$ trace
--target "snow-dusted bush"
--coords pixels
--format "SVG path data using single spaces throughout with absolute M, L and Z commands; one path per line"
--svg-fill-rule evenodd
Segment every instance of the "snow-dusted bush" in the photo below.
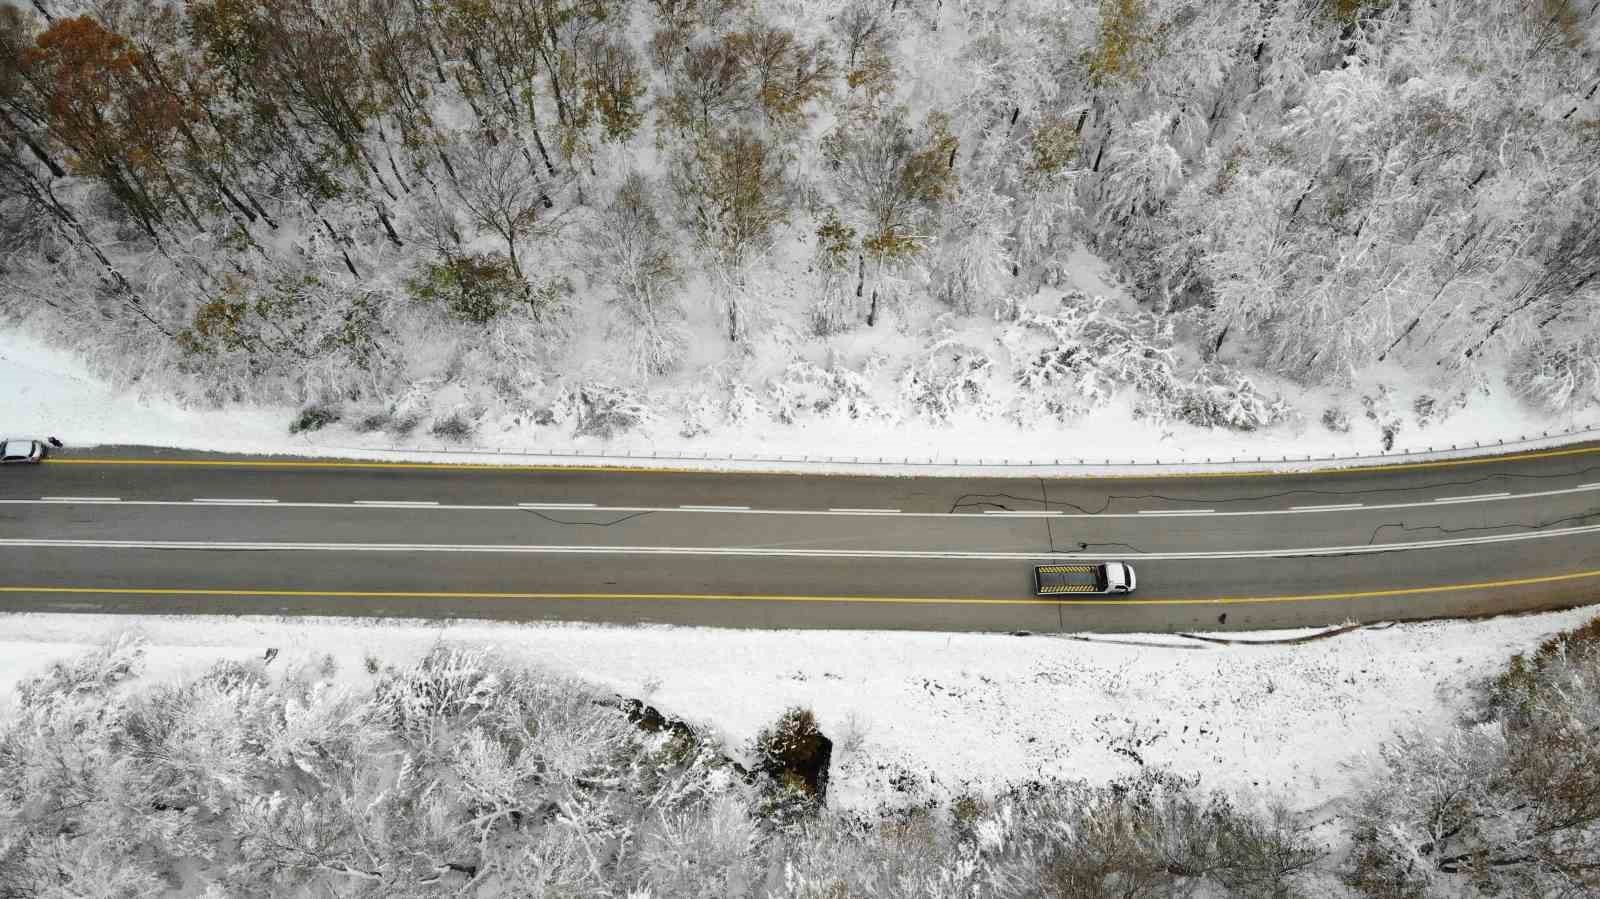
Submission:
M 44 674 L 22 681 L 18 686 L 18 695 L 23 707 L 36 707 L 105 693 L 141 673 L 148 642 L 134 634 L 122 634 L 105 644 L 71 659 L 54 663 Z
M 19 896 L 281 895 L 426 896 L 622 895 L 661 876 L 659 861 L 676 842 L 713 825 L 747 850 L 734 855 L 738 875 L 752 881 L 750 798 L 718 744 L 683 728 L 652 734 L 635 725 L 613 696 L 541 670 L 513 667 L 486 652 L 439 646 L 414 665 L 382 668 L 366 688 L 337 687 L 332 666 L 313 660 L 272 678 L 261 663 L 223 662 L 196 678 L 157 685 L 133 680 L 139 644 L 124 641 L 20 685 L 18 702 L 0 722 L 0 891 Z M 635 841 L 655 846 L 652 862 Z
M 1402 429 L 1402 422 L 1392 409 L 1394 389 L 1386 384 L 1378 384 L 1375 395 L 1364 394 L 1360 399 L 1364 416 L 1378 426 L 1380 433 L 1380 445 L 1385 452 L 1393 450 L 1397 436 Z
M 1129 781 L 1104 787 L 1054 782 L 1018 787 L 990 800 L 972 799 L 958 804 L 949 817 L 919 808 L 902 814 L 892 827 L 852 828 L 835 819 L 824 819 L 790 842 L 783 897 L 866 896 L 899 899 L 1003 899 L 1014 897 L 1217 896 L 1287 899 L 1304 895 L 1303 884 L 1322 853 L 1307 838 L 1305 826 L 1279 807 L 1262 814 L 1246 810 L 1220 795 L 1205 796 L 1193 784 L 1153 770 Z
M 945 423 L 959 413 L 971 410 L 981 415 L 988 413 L 991 399 L 990 383 L 993 367 L 993 359 L 980 349 L 953 338 L 944 338 L 939 340 L 918 359 L 908 366 L 899 378 L 898 387 L 900 397 L 914 416 L 930 422 Z
M 1134 407 L 1134 414 L 1159 420 L 1177 420 L 1200 427 L 1253 431 L 1291 419 L 1294 411 L 1280 396 L 1267 396 L 1260 393 L 1249 378 L 1236 370 L 1214 363 L 1207 363 L 1190 379 L 1172 384 L 1167 390 L 1141 397 Z
M 775 414 L 764 396 L 771 396 L 771 390 L 758 391 L 745 380 L 744 374 L 737 365 L 721 364 L 710 367 L 680 406 L 684 422 L 680 432 L 687 437 L 708 433 L 723 426 L 736 427 L 747 423 L 772 421 Z
M 352 426 L 359 433 L 370 433 L 385 430 L 390 427 L 393 417 L 392 410 L 386 406 L 361 412 L 353 418 Z
M 751 421 L 761 421 L 771 417 L 770 409 L 751 385 L 737 378 L 731 377 L 726 382 L 726 397 L 723 406 L 724 421 L 731 426 Z
M 1010 415 L 1025 425 L 1047 414 L 1059 419 L 1071 417 L 1107 403 L 1118 389 L 1128 385 L 1144 392 L 1166 392 L 1172 390 L 1174 361 L 1170 332 L 1149 315 L 1129 315 L 1107 311 L 1107 299 L 1074 293 L 1065 298 L 1059 310 L 1050 315 L 1023 314 L 1006 333 L 1004 340 L 1019 361 L 1012 372 L 1019 391 Z
M 882 417 L 883 413 L 869 398 L 869 386 L 862 375 L 846 368 L 832 367 L 825 369 L 802 359 L 790 363 L 781 374 L 771 380 L 768 389 L 771 415 L 778 421 L 789 425 L 806 416 L 831 416 L 849 419 L 873 418 Z
M 289 425 L 289 434 L 295 434 L 319 430 L 329 424 L 339 420 L 341 416 L 340 410 L 335 406 L 320 402 L 307 405 L 299 411 Z
M 1567 341 L 1545 340 L 1529 345 L 1512 357 L 1506 380 L 1513 392 L 1526 401 L 1540 408 L 1553 412 L 1562 412 L 1600 400 L 1600 337 L 1585 335 L 1579 339 Z
M 1012 376 L 1020 391 L 1009 415 L 1024 426 L 1047 415 L 1063 419 L 1105 404 L 1119 389 L 1130 388 L 1135 392 L 1134 415 L 1162 421 L 1176 420 L 1199 426 L 1253 431 L 1291 418 L 1291 409 L 1281 397 L 1264 397 L 1247 376 L 1227 366 L 1211 362 L 1188 374 L 1179 371 L 1170 321 L 1148 314 L 1112 311 L 1103 297 L 1087 298 L 1075 292 L 1064 299 L 1061 309 L 1050 315 L 1027 314 L 1021 317 L 1004 338 L 1018 362 Z
M 396 437 L 408 437 L 431 411 L 432 398 L 439 385 L 435 379 L 422 379 L 409 385 L 403 393 L 390 406 L 387 428 Z
M 435 418 L 429 429 L 429 433 L 434 437 L 458 442 L 470 439 L 476 431 L 481 411 L 470 407 L 454 409 L 446 415 Z
M 1321 422 L 1326 429 L 1335 433 L 1348 433 L 1351 426 L 1348 412 L 1341 408 L 1335 407 L 1327 407 L 1321 417 Z
M 721 744 L 680 722 L 547 670 L 513 665 L 485 650 L 439 645 L 414 663 L 383 665 L 371 659 L 357 685 L 341 687 L 332 661 L 221 662 L 197 677 L 151 685 L 137 678 L 142 643 L 126 639 L 19 684 L 18 701 L 0 714 L 0 886 L 19 896 L 267 895 L 430 896 L 649 896 L 665 898 L 816 899 L 839 896 L 968 899 L 1086 895 L 1292 897 L 1314 857 L 1299 822 L 1278 810 L 1263 815 L 1157 771 L 1103 788 L 1068 782 L 1035 783 L 944 811 L 922 807 L 890 814 L 830 813 L 821 802 L 830 744 L 810 712 L 793 708 L 751 742 L 751 769 L 737 767 Z
M 1386 744 L 1364 786 L 1351 823 L 1352 848 L 1343 873 L 1348 884 L 1368 895 L 1432 897 L 1477 896 L 1586 896 L 1600 893 L 1600 743 L 1593 738 L 1600 719 L 1600 653 L 1596 648 L 1600 624 L 1592 623 L 1549 641 L 1529 659 L 1518 655 L 1487 692 L 1485 721 L 1454 724 L 1444 735 L 1411 730 Z
M 777 825 L 785 826 L 818 809 L 825 794 L 833 745 L 832 741 L 821 732 L 813 712 L 809 708 L 793 707 L 784 712 L 774 724 L 761 730 L 754 739 L 752 749 L 755 767 L 766 776 L 759 800 L 760 816 Z
M 574 433 L 578 436 L 593 436 L 607 439 L 639 426 L 652 418 L 647 400 L 633 392 L 618 386 L 595 383 L 582 385 L 564 394 L 564 402 L 574 423 Z

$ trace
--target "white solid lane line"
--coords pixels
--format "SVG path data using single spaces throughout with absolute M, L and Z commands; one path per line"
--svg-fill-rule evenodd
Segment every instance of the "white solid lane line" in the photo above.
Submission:
M 698 505 L 687 504 L 678 506 L 678 509 L 685 511 L 720 512 L 736 512 L 750 511 L 750 507 L 746 506 L 722 505 Z
M 1145 515 L 1200 515 L 1215 514 L 1215 509 L 1182 509 L 1180 510 L 1140 510 L 1138 514 Z
M 864 514 L 900 514 L 902 510 L 887 508 L 831 508 L 827 511 L 837 513 Z
M 235 505 L 259 505 L 276 504 L 279 500 L 267 498 L 195 498 L 191 502 L 202 504 Z
M 517 504 L 518 508 L 547 509 L 588 509 L 595 508 L 595 503 L 547 503 L 526 502 Z
M 602 546 L 487 544 L 401 544 L 268 542 L 100 540 L 0 538 L 0 548 L 202 550 L 265 551 L 492 553 L 538 554 L 726 556 L 820 558 L 929 559 L 1006 561 L 1017 560 L 1097 560 L 1104 556 L 1086 553 L 998 552 L 891 550 L 840 550 L 746 547 Z M 1385 553 L 1564 538 L 1600 533 L 1600 524 L 1560 529 L 1397 543 L 1263 550 L 1146 553 L 1131 557 L 1138 560 L 1205 560 L 1310 557 Z
M 1349 503 L 1347 504 L 1335 504 L 1313 505 L 1292 506 L 1290 511 L 1329 511 L 1358 509 L 1364 506 L 1360 503 Z
M 399 501 L 377 500 L 356 500 L 353 505 L 396 508 L 436 507 L 440 505 L 438 501 Z
M 1432 501 L 1435 503 L 1447 503 L 1470 502 L 1504 498 L 1508 497 L 1512 494 L 1506 492 L 1486 494 L 1469 496 L 1438 498 Z
M 1021 510 L 993 510 L 985 509 L 982 514 L 997 516 L 1028 517 L 1056 517 L 1064 515 L 1062 511 Z
M 113 503 L 120 502 L 120 498 L 116 497 L 85 497 L 63 496 L 46 496 L 41 498 L 41 502 L 52 503 Z

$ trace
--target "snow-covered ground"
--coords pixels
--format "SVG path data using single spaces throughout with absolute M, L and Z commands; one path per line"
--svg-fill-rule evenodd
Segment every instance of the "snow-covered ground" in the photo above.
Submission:
M 1550 634 L 1594 617 L 1593 607 L 1540 615 L 1368 628 L 1297 644 L 1221 645 L 1168 636 L 1104 638 L 874 632 L 736 631 L 686 628 L 205 617 L 128 617 L 27 614 L 0 617 L 0 707 L 20 678 L 128 629 L 149 639 L 148 677 L 159 679 L 197 672 L 216 660 L 261 658 L 267 648 L 279 648 L 274 667 L 332 656 L 342 678 L 365 679 L 369 656 L 384 664 L 414 660 L 439 641 L 494 647 L 514 661 L 550 667 L 651 702 L 666 712 L 713 728 L 739 747 L 791 705 L 810 706 L 836 744 L 831 801 L 849 809 L 947 798 L 1048 775 L 1104 782 L 1152 765 L 1200 775 L 1206 787 L 1283 796 L 1295 807 L 1315 808 L 1345 793 L 1364 756 L 1402 727 L 1438 728 L 1463 712 L 1468 687 Z
M 1423 452 L 1576 432 L 1600 426 L 1600 408 L 1554 419 L 1520 404 L 1504 390 L 1463 394 L 1465 404 L 1422 427 L 1411 411 L 1418 395 L 1440 393 L 1400 367 L 1372 373 L 1349 391 L 1277 385 L 1300 413 L 1299 420 L 1250 433 L 1134 418 L 1130 411 L 1135 398 L 1124 394 L 1066 424 L 1050 420 L 1022 427 L 975 410 L 939 425 L 917 420 L 808 417 L 783 425 L 764 416 L 693 437 L 681 437 L 682 422 L 659 419 L 605 441 L 523 423 L 481 428 L 469 444 L 448 444 L 422 434 L 401 443 L 382 433 L 362 434 L 339 422 L 315 433 L 288 434 L 294 408 L 249 406 L 194 408 L 164 397 L 113 387 L 96 375 L 87 361 L 19 329 L 0 330 L 0 366 L 7 388 L 0 392 L 0 429 L 9 435 L 54 435 L 73 446 L 140 444 L 220 451 L 320 455 L 420 455 L 430 451 L 554 454 L 580 461 L 580 454 L 632 455 L 645 465 L 650 455 L 768 460 L 825 459 L 975 465 L 1072 462 L 1202 463 L 1208 461 L 1379 455 L 1381 421 L 1364 416 L 1358 396 L 1377 395 L 1386 384 L 1383 420 L 1404 422 L 1393 449 Z M 1349 413 L 1349 432 L 1332 432 L 1319 422 L 1320 409 L 1342 407 Z

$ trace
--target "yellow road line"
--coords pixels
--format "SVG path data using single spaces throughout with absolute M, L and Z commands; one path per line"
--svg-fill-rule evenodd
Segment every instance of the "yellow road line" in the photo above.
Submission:
M 43 462 L 54 465 L 187 466 L 231 468 L 439 470 L 521 472 L 594 472 L 609 473 L 816 476 L 810 472 L 671 467 L 586 465 L 542 465 L 485 463 L 354 461 L 229 460 L 120 458 L 47 458 Z M 1282 477 L 1437 469 L 1593 454 L 1600 453 L 1600 446 L 1435 461 L 1280 471 L 1272 470 L 1095 474 L 1052 476 L 1049 480 L 1122 480 L 1212 478 Z M 847 477 L 882 477 L 867 471 Z M 997 476 L 973 474 L 973 478 Z M 1330 460 L 1307 460 L 1311 462 L 1326 462 Z M 1019 474 L 1013 477 L 1038 477 Z
M 1600 578 L 1600 569 L 1565 574 L 1493 581 L 1349 592 L 1253 597 L 1057 600 L 1034 598 L 861 596 L 658 593 L 647 594 L 621 593 L 472 592 L 347 591 L 274 590 L 268 589 L 123 588 L 40 586 L 0 586 L 0 594 L 247 597 L 275 598 L 446 599 L 597 601 L 701 601 L 940 605 L 1099 605 L 1131 606 L 1254 604 L 1321 601 L 1339 601 L 1531 586 Z

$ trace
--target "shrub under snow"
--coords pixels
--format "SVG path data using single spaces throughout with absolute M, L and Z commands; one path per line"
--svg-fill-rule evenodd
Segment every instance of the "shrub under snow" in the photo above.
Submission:
M 883 417 L 884 413 L 869 398 L 870 385 L 860 373 L 836 366 L 825 369 L 803 360 L 796 360 L 768 385 L 771 398 L 771 414 L 778 422 L 789 424 L 809 415 L 837 417 L 851 419 Z
M 643 398 L 624 388 L 603 384 L 586 384 L 569 391 L 564 391 L 559 404 L 573 423 L 575 436 L 593 436 L 607 439 L 639 426 L 651 418 L 650 409 Z
M 1507 383 L 1518 396 L 1539 407 L 1552 412 L 1560 412 L 1600 400 L 1600 337 L 1586 335 L 1574 341 L 1545 340 L 1527 347 L 1513 357 L 1507 376 Z
M 1367 895 L 1388 897 L 1589 896 L 1600 894 L 1600 681 L 1600 620 L 1547 641 L 1532 657 L 1516 656 L 1487 692 L 1484 720 L 1453 725 L 1445 734 L 1408 732 L 1385 746 L 1360 795 L 1352 825 L 1353 848 L 1343 873 L 1348 884 Z
M 982 350 L 952 338 L 939 339 L 919 360 L 909 365 L 899 379 L 900 397 L 913 416 L 932 422 L 945 423 L 959 412 L 970 410 L 985 414 L 990 396 L 989 382 L 994 361 Z
M 1300 823 L 1282 812 L 1263 816 L 1156 772 L 1108 788 L 1056 782 L 1023 785 L 991 800 L 972 796 L 948 812 L 924 807 L 883 816 L 833 813 L 817 802 L 830 747 L 809 712 L 792 709 L 754 740 L 754 768 L 737 767 L 721 745 L 682 722 L 547 671 L 515 666 L 483 651 L 439 646 L 413 665 L 385 666 L 372 658 L 350 686 L 341 685 L 331 659 L 309 664 L 222 661 L 198 677 L 163 684 L 138 680 L 142 644 L 124 640 L 21 684 L 17 702 L 0 719 L 0 893 L 22 897 L 252 896 L 457 897 L 518 896 L 677 899 L 887 899 L 1209 895 L 1294 897 L 1316 856 Z
M 1105 298 L 1073 294 L 1064 299 L 1060 310 L 1052 315 L 1023 314 L 1005 337 L 1017 362 L 1012 376 L 1020 390 L 1009 415 L 1024 426 L 1046 415 L 1063 420 L 1108 403 L 1118 390 L 1130 387 L 1135 393 L 1134 415 L 1163 421 L 1176 420 L 1196 426 L 1252 430 L 1278 423 L 1290 417 L 1290 408 L 1281 398 L 1263 396 L 1242 372 L 1212 362 L 1187 375 L 1179 371 L 1170 323 L 1147 313 L 1114 312 Z

